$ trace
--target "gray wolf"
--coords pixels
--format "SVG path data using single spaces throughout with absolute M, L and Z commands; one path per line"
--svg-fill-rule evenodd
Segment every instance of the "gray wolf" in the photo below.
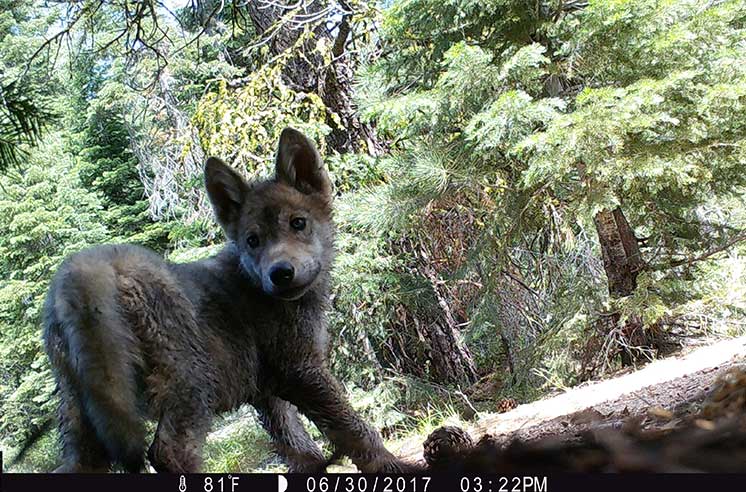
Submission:
M 281 133 L 273 178 L 249 183 L 221 160 L 210 157 L 205 166 L 205 186 L 217 220 L 228 239 L 223 249 L 210 259 L 184 264 L 169 263 L 153 252 L 133 245 L 103 245 L 74 254 L 64 261 L 52 282 L 44 310 L 44 342 L 60 392 L 59 423 L 63 448 L 61 472 L 107 471 L 114 465 L 132 473 L 143 470 L 145 455 L 157 471 L 183 473 L 201 470 L 201 449 L 213 416 L 249 402 L 256 408 L 277 449 L 294 472 L 323 472 L 328 462 L 302 425 L 299 412 L 309 417 L 333 444 L 337 453 L 348 455 L 363 472 L 401 472 L 405 465 L 384 448 L 381 437 L 353 411 L 327 365 L 328 341 L 325 315 L 330 295 L 330 270 L 333 258 L 332 186 L 316 148 L 303 134 L 288 128 Z M 157 420 L 156 436 L 147 451 L 145 419 Z

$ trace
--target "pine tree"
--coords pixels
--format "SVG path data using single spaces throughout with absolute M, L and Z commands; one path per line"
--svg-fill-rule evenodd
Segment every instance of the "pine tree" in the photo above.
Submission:
M 132 151 L 132 138 L 124 117 L 127 106 L 122 102 L 126 99 L 121 92 L 116 73 L 107 58 L 88 53 L 75 56 L 73 63 L 67 97 L 70 109 L 66 114 L 66 121 L 69 132 L 70 149 L 79 156 L 78 170 L 82 185 L 100 194 L 105 211 L 104 221 L 113 234 L 115 241 L 139 243 L 160 250 L 165 249 L 168 241 L 168 229 L 164 224 L 154 221 L 149 213 L 149 206 L 141 176 L 140 166 Z
M 28 155 L 28 149 L 38 143 L 46 126 L 54 120 L 54 111 L 48 97 L 56 91 L 53 84 L 46 85 L 50 78 L 41 64 L 25 63 L 33 50 L 30 40 L 44 33 L 52 23 L 51 19 L 39 16 L 33 7 L 23 2 L 4 1 L 0 3 L 0 173 L 11 168 L 19 169 Z
M 704 293 L 694 286 L 700 260 L 709 259 L 744 239 L 744 222 L 732 206 L 743 200 L 744 170 L 744 79 L 743 23 L 746 5 L 741 1 L 701 4 L 694 2 L 539 2 L 534 10 L 520 2 L 399 0 L 384 12 L 381 59 L 364 70 L 359 90 L 361 111 L 395 146 L 386 183 L 358 201 L 379 211 L 375 216 L 359 209 L 355 221 L 369 224 L 375 235 L 405 237 L 422 228 L 435 209 L 461 207 L 473 210 L 462 228 L 445 231 L 445 238 L 461 241 L 460 232 L 468 231 L 468 263 L 458 268 L 441 268 L 433 290 L 474 280 L 479 292 L 450 296 L 451 303 L 468 300 L 461 331 L 482 366 L 497 351 L 521 379 L 539 363 L 535 351 L 549 335 L 578 323 L 589 341 L 601 322 L 604 335 L 619 345 L 651 344 L 652 333 L 664 327 L 678 307 Z M 409 265 L 417 264 L 411 253 L 444 241 L 432 235 L 393 253 Z M 574 357 L 591 346 L 579 339 L 565 349 Z
M 102 205 L 98 195 L 80 182 L 73 158 L 66 150 L 60 134 L 53 134 L 39 147 L 31 151 L 22 176 L 0 178 L 0 226 L 4 232 L 0 238 L 0 323 L 4 327 L 0 332 L 0 412 L 4 417 L 0 422 L 0 435 L 19 442 L 38 425 L 46 421 L 54 411 L 55 404 L 52 398 L 54 383 L 41 342 L 40 332 L 42 308 L 50 280 L 57 267 L 66 256 L 85 247 L 109 240 L 109 233 L 102 223 Z

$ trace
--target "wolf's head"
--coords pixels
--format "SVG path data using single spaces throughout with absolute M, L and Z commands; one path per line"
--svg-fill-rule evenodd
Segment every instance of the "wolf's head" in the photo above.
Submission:
M 270 180 L 247 183 L 240 175 L 219 159 L 213 157 L 208 159 L 205 169 L 206 188 L 217 219 L 228 238 L 235 242 L 240 254 L 240 262 L 247 275 L 269 295 L 287 300 L 301 298 L 329 268 L 332 257 L 333 226 L 331 218 L 331 184 L 319 154 L 311 141 L 298 131 L 287 128 L 281 133 L 275 164 L 275 176 Z

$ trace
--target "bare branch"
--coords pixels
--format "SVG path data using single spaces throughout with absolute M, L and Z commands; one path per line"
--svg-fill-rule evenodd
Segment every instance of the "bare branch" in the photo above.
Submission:
M 697 256 L 671 262 L 667 264 L 648 267 L 648 270 L 665 270 L 685 265 L 689 266 L 696 262 L 703 261 L 719 253 L 729 249 L 739 243 L 746 240 L 746 231 L 741 231 L 725 243 L 717 247 L 715 247 Z
M 38 47 L 27 61 L 25 68 L 20 78 L 23 79 L 29 72 L 32 64 L 36 59 L 45 49 L 47 52 L 53 43 L 61 43 L 63 38 L 68 37 L 75 26 L 86 14 L 85 6 L 78 11 L 76 16 L 59 32 L 47 39 Z M 100 0 L 95 6 L 94 13 L 103 5 L 104 0 Z M 69 16 L 73 8 L 72 4 L 68 9 L 67 13 Z
M 195 42 L 199 40 L 205 33 L 210 23 L 215 16 L 224 9 L 225 4 L 223 0 L 211 11 L 208 17 L 203 24 L 202 29 L 194 37 L 178 48 L 172 53 L 174 54 L 179 53 Z

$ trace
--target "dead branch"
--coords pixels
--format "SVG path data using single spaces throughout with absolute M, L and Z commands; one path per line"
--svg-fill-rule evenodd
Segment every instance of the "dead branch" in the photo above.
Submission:
M 664 265 L 651 266 L 647 268 L 648 270 L 659 271 L 674 268 L 685 265 L 689 266 L 696 262 L 703 261 L 719 253 L 729 249 L 742 241 L 746 240 L 746 231 L 741 231 L 725 243 L 719 246 L 713 248 L 697 256 L 679 260 L 676 260 Z

